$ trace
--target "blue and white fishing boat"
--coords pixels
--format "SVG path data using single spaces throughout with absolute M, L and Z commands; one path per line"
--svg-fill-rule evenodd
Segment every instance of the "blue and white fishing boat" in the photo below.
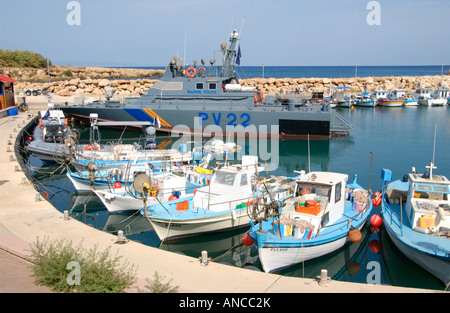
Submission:
M 403 104 L 405 106 L 419 106 L 417 97 L 408 93 L 405 96 Z
M 372 209 L 372 202 L 368 191 L 364 190 L 356 181 L 356 174 L 352 183 L 347 183 L 348 175 L 328 172 L 312 172 L 300 177 L 296 184 L 295 198 L 287 200 L 281 210 L 281 214 L 276 214 L 270 219 L 260 219 L 257 223 L 252 221 L 249 234 L 258 248 L 259 256 L 264 271 L 269 273 L 309 260 L 328 254 L 344 246 L 349 240 L 356 241 L 362 238 L 359 231 L 364 225 Z
M 382 212 L 384 225 L 390 238 L 397 248 L 410 259 L 442 281 L 448 289 L 450 282 L 450 181 L 444 176 L 433 174 L 434 165 L 432 161 L 425 174 L 420 174 L 413 168 L 410 174 L 405 176 L 401 179 L 392 181 L 392 172 L 386 168 L 382 170 L 383 189 Z
M 263 168 L 257 165 L 257 156 L 243 156 L 241 164 L 228 165 L 215 169 L 211 182 L 208 186 L 197 189 L 194 195 L 190 197 L 158 204 L 142 209 L 141 213 L 147 218 L 160 239 L 164 241 L 194 236 L 207 233 L 235 229 L 249 225 L 250 217 L 247 211 L 251 207 L 255 197 L 265 193 L 265 188 L 259 189 L 260 185 L 256 184 L 257 175 Z M 269 186 L 265 185 L 271 193 L 269 196 L 266 192 L 266 200 L 272 199 L 277 200 L 284 199 L 292 196 L 290 183 L 295 180 L 276 180 Z
M 368 92 L 365 90 L 366 91 L 356 98 L 356 102 L 355 104 L 356 106 L 365 107 L 375 107 L 376 105 L 376 104 L 373 98 L 373 94 Z

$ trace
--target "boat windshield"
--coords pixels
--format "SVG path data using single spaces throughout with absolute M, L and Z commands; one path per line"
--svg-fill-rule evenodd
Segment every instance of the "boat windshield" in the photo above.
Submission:
M 448 185 L 439 185 L 433 184 L 419 183 L 415 185 L 415 198 L 424 198 L 438 200 L 448 200 L 448 194 L 450 194 L 450 190 Z
M 220 170 L 216 172 L 215 177 L 214 183 L 220 184 L 228 186 L 233 186 L 235 181 L 236 173 L 233 173 L 225 171 L 220 171 Z
M 331 188 L 328 186 L 319 185 L 315 184 L 307 183 L 297 184 L 297 191 L 298 195 L 309 194 L 316 194 L 317 196 L 330 197 Z

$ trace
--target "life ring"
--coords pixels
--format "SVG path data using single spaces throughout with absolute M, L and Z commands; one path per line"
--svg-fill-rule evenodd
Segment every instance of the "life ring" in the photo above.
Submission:
M 186 75 L 190 78 L 191 78 L 195 77 L 197 72 L 195 68 L 193 67 L 189 67 L 186 71 Z
M 92 145 L 86 145 L 84 148 L 85 152 L 86 151 L 94 150 L 97 151 L 100 149 L 96 146 Z
M 204 67 L 200 67 L 198 70 L 198 76 L 200 77 L 204 77 L 206 74 L 206 68 Z

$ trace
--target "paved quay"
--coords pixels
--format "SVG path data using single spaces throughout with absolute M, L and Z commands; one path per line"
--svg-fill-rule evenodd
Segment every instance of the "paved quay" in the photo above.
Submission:
M 13 151 L 13 146 L 21 126 L 24 127 L 30 120 L 29 115 L 36 114 L 38 109 L 45 109 L 45 106 L 29 104 L 30 112 L 20 113 L 15 116 L 8 116 L 0 119 L 0 143 L 3 147 L 0 151 L 0 249 L 4 251 L 0 255 L 0 292 L 49 292 L 48 289 L 35 288 L 33 281 L 22 277 L 27 273 L 24 259 L 28 257 L 31 245 L 39 238 L 47 238 L 51 241 L 63 239 L 71 240 L 76 246 L 80 241 L 87 250 L 97 245 L 100 252 L 110 247 L 113 255 L 117 252 L 127 260 L 138 267 L 137 274 L 139 284 L 142 288 L 146 278 L 152 278 L 155 271 L 165 277 L 165 281 L 172 279 L 171 286 L 179 286 L 179 292 L 194 293 L 364 293 L 434 293 L 438 291 L 376 285 L 331 281 L 327 287 L 320 286 L 316 280 L 282 276 L 238 268 L 211 262 L 207 266 L 201 265 L 198 259 L 162 250 L 131 241 L 125 244 L 116 244 L 116 236 L 103 232 L 74 219 L 64 220 L 64 215 L 45 200 L 36 201 L 37 192 L 31 184 L 23 184 L 24 174 L 21 170 L 17 171 L 18 162 Z M 9 258 L 5 262 L 1 261 L 5 257 Z M 9 140 L 13 145 L 8 145 Z

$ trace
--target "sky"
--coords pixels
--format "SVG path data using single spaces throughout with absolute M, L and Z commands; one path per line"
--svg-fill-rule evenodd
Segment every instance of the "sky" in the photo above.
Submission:
M 450 63 L 450 0 L 419 1 L 415 0 L 381 0 L 377 1 L 361 0 L 226 0 L 77 0 L 0 0 L 2 16 L 0 20 L 0 50 L 27 50 L 39 53 L 56 65 L 89 66 L 163 66 L 168 63 L 171 57 L 177 55 L 191 64 L 193 59 L 211 59 L 222 42 L 228 41 L 231 31 L 236 28 L 240 34 L 240 44 L 242 53 L 241 66 L 321 66 L 388 65 L 438 65 Z M 372 25 L 375 20 L 378 25 Z

